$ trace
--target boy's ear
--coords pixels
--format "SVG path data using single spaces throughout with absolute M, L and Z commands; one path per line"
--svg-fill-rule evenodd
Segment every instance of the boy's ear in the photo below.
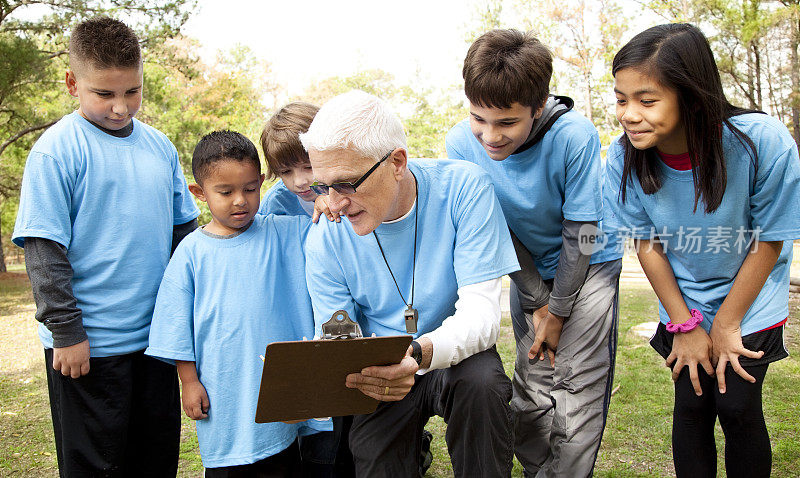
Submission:
M 265 177 L 266 177 L 264 173 L 260 173 L 259 188 L 263 183 L 265 181 Z
M 542 106 L 535 110 L 534 115 L 533 114 L 534 119 L 539 119 L 542 115 L 545 105 L 543 104 Z
M 65 80 L 66 85 L 71 96 L 76 97 L 78 96 L 77 85 L 77 81 L 75 73 L 71 70 L 67 70 Z
M 203 202 L 207 202 L 206 197 L 202 188 L 199 184 L 193 183 L 188 185 L 189 191 L 199 200 Z

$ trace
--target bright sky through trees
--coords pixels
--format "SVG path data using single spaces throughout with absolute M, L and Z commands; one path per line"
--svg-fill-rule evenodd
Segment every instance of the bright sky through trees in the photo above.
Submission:
M 376 68 L 392 73 L 400 82 L 408 82 L 419 69 L 424 80 L 435 79 L 432 83 L 447 85 L 461 80 L 459 65 L 464 53 L 466 25 L 475 8 L 476 0 L 406 0 L 401 2 L 366 0 L 309 1 L 201 0 L 199 10 L 190 19 L 184 30 L 187 35 L 201 40 L 204 56 L 212 58 L 216 51 L 229 49 L 238 43 L 249 47 L 272 66 L 279 81 L 288 88 L 290 94 L 299 94 L 314 80 L 332 76 L 350 74 L 359 69 Z

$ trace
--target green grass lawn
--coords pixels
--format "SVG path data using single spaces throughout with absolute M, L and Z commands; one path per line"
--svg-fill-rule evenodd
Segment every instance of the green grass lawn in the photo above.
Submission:
M 645 283 L 622 286 L 618 352 L 614 392 L 607 426 L 596 468 L 596 475 L 607 477 L 646 477 L 673 476 L 670 443 L 672 384 L 662 359 L 648 346 L 646 339 L 635 335 L 630 329 L 638 323 L 654 320 L 657 315 L 655 296 Z M 0 274 L 0 368 L 0 476 L 11 475 L 25 477 L 57 476 L 56 464 L 41 347 L 35 334 L 34 307 L 25 272 Z M 787 345 L 792 356 L 771 366 L 764 385 L 765 413 L 773 447 L 773 477 L 795 477 L 800 469 L 800 417 L 796 410 L 800 397 L 800 336 L 795 329 L 800 313 L 800 302 L 794 297 L 790 304 L 791 319 L 787 333 Z M 203 476 L 193 424 L 184 417 L 179 477 Z M 435 477 L 452 476 L 444 436 L 444 425 L 438 417 L 427 426 L 434 434 L 434 463 L 427 476 Z M 510 375 L 513 366 L 514 342 L 510 321 L 505 317 L 498 348 Z M 720 476 L 724 476 L 724 464 L 721 459 L 724 443 L 720 429 L 717 429 Z M 522 476 L 520 466 L 515 462 L 514 476 Z

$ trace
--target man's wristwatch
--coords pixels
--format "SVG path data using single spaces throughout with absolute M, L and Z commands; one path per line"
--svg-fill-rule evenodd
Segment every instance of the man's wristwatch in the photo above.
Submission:
M 417 363 L 420 366 L 422 362 L 422 349 L 420 344 L 416 340 L 412 340 L 411 345 L 412 349 L 411 356 Z

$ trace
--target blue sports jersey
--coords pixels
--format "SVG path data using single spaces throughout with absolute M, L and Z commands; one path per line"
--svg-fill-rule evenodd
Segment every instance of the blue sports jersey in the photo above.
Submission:
M 111 136 L 90 123 L 75 111 L 64 117 L 40 137 L 29 154 L 24 173 L 18 213 L 12 240 L 22 248 L 26 237 L 40 237 L 60 243 L 67 248 L 67 257 L 73 270 L 72 287 L 89 341 L 91 356 L 98 357 L 124 354 L 145 349 L 157 290 L 170 255 L 173 225 L 186 223 L 197 217 L 199 212 L 187 188 L 175 148 L 164 134 L 134 119 L 133 134 L 124 138 Z M 52 348 L 52 334 L 41 324 L 38 332 L 45 348 Z
M 310 300 L 305 283 L 304 255 L 286 253 L 300 250 L 310 222 L 301 218 L 256 215 L 251 226 L 240 235 L 230 238 L 211 237 L 197 229 L 181 242 L 168 266 L 158 293 L 147 354 L 164 359 L 196 362 L 198 377 L 208 393 L 210 405 L 208 418 L 196 421 L 198 440 L 204 467 L 217 467 L 249 464 L 282 451 L 296 439 L 302 425 L 278 423 L 257 424 L 254 420 L 263 366 L 261 358 L 269 342 L 312 339 L 314 329 Z M 330 423 L 309 421 L 310 426 L 330 429 Z
M 569 111 L 557 119 L 540 141 L 526 150 L 499 161 L 492 160 L 471 131 L 468 119 L 459 123 L 450 130 L 445 141 L 449 158 L 466 160 L 483 168 L 492 179 L 496 193 L 510 228 L 531 253 L 543 279 L 552 279 L 555 275 L 562 245 L 562 224 L 564 219 L 575 221 L 602 221 L 602 209 L 600 144 L 597 132 L 592 123 L 574 111 Z M 609 235 L 606 246 L 593 253 L 589 263 L 598 263 L 620 258 L 614 238 Z
M 705 319 L 701 324 L 708 332 L 719 308 L 728 294 L 753 241 L 785 241 L 780 255 L 764 286 L 740 323 L 743 336 L 777 324 L 788 316 L 788 287 L 792 250 L 792 240 L 800 238 L 800 163 L 796 145 L 784 125 L 775 119 L 763 114 L 746 114 L 730 118 L 731 123 L 748 136 L 756 146 L 758 161 L 757 169 L 748 151 L 726 126 L 723 132 L 723 145 L 727 171 L 727 184 L 721 204 L 712 214 L 705 214 L 702 199 L 694 212 L 694 185 L 691 171 L 677 171 L 658 161 L 663 184 L 660 190 L 650 195 L 645 195 L 635 174 L 628 183 L 626 202 L 622 203 L 619 195 L 624 159 L 623 148 L 618 140 L 613 142 L 608 153 L 604 198 L 608 213 L 606 225 L 618 231 L 619 237 L 651 239 L 656 235 L 666 246 L 666 254 L 687 306 L 702 311 Z M 660 309 L 660 322 L 667 323 L 669 319 L 662 305 Z
M 485 173 L 475 166 L 466 167 L 452 160 L 409 160 L 408 167 L 418 180 L 418 221 L 414 303 L 419 313 L 417 337 L 438 328 L 446 318 L 454 314 L 458 288 L 496 278 L 519 269 L 513 246 L 490 180 Z M 312 299 L 317 333 L 336 310 L 343 309 L 359 321 L 365 336 L 374 333 L 379 336 L 406 334 L 403 312 L 406 307 L 398 292 L 373 235 L 357 236 L 345 216 L 340 224 L 323 220 L 311 227 L 306 244 L 307 280 Z M 381 224 L 376 230 L 392 272 L 406 300 L 411 298 L 415 212 L 413 211 L 400 221 Z
M 278 180 L 267 192 L 262 199 L 260 205 L 258 213 L 266 215 L 270 214 L 296 216 L 310 216 L 309 212 L 303 206 L 304 201 L 288 189 L 282 181 Z M 313 211 L 313 203 L 309 203 L 311 211 Z

